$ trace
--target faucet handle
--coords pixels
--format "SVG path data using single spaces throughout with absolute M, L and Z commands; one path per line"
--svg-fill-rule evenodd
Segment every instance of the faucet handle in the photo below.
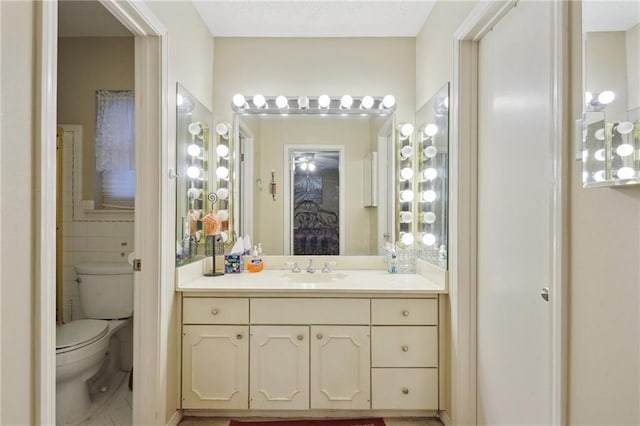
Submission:
M 285 265 L 288 266 L 293 266 L 291 272 L 296 273 L 302 272 L 297 263 L 298 262 L 285 262 Z
M 334 266 L 338 263 L 334 261 L 330 261 L 332 262 L 325 262 L 323 267 L 322 270 L 323 273 L 327 273 L 331 272 L 331 268 L 330 270 L 329 266 Z

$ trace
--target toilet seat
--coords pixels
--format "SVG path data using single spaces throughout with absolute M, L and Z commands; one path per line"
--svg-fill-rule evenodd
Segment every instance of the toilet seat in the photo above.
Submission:
M 83 319 L 73 321 L 56 327 L 56 354 L 72 351 L 88 345 L 100 339 L 108 332 L 109 322 L 105 320 Z

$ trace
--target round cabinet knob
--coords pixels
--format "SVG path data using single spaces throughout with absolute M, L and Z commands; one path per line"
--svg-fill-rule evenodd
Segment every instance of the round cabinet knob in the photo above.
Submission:
M 407 345 L 403 345 L 405 346 L 402 346 L 402 351 L 404 352 L 408 352 L 409 348 Z
M 402 315 L 406 317 L 409 316 L 409 311 L 407 310 L 403 310 Z
M 237 334 L 236 336 L 237 340 L 241 340 L 243 339 L 243 335 L 241 334 Z
M 304 335 L 298 335 L 297 338 L 297 340 L 302 341 L 304 337 L 302 336 Z
M 218 310 L 217 308 L 212 308 L 211 313 L 211 314 L 215 316 L 216 315 L 217 315 L 219 311 Z
M 402 393 L 405 395 L 409 394 L 409 389 L 405 387 L 402 388 Z
M 318 333 L 316 337 L 317 337 L 318 340 L 321 340 L 323 337 L 324 336 L 320 333 Z

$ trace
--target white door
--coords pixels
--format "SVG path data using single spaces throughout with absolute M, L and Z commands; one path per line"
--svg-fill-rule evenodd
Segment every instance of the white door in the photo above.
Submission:
M 309 326 L 251 326 L 250 361 L 250 409 L 309 409 Z
M 553 159 L 551 146 L 552 116 L 552 95 L 551 2 L 520 1 L 518 5 L 507 13 L 479 42 L 478 109 L 478 208 L 477 325 L 477 425 L 551 425 L 550 306 L 541 296 L 541 288 L 549 286 L 551 277 Z

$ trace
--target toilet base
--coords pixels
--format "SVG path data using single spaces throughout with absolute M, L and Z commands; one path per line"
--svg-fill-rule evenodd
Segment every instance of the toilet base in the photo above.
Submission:
M 86 381 L 69 381 L 56 387 L 56 425 L 65 425 L 74 424 L 82 420 L 87 414 L 91 406 L 91 402 Z

